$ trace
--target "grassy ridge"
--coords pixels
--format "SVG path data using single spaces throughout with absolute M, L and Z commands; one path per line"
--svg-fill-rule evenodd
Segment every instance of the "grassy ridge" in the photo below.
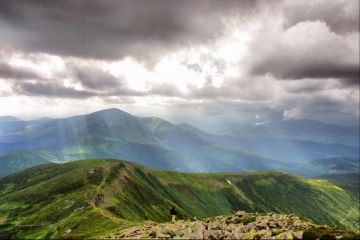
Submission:
M 15 236 L 31 238 L 66 237 L 85 237 L 104 236 L 125 227 L 140 223 L 144 220 L 164 222 L 169 220 L 168 211 L 172 205 L 177 206 L 180 218 L 189 218 L 195 215 L 199 218 L 232 213 L 238 210 L 266 212 L 293 213 L 305 219 L 318 223 L 353 229 L 359 228 L 358 197 L 358 186 L 329 180 L 315 180 L 305 179 L 278 172 L 261 172 L 250 174 L 219 173 L 215 174 L 189 174 L 149 169 L 139 165 L 122 161 L 93 159 L 61 164 L 46 164 L 0 179 L 0 238 Z

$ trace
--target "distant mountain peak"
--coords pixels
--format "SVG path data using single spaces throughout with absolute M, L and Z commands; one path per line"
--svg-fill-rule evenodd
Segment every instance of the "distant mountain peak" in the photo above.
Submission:
M 9 122 L 20 121 L 24 121 L 20 119 L 12 116 L 0 116 L 0 122 Z
M 89 114 L 86 114 L 90 116 L 93 115 L 104 115 L 117 116 L 115 115 L 121 116 L 119 115 L 124 116 L 134 116 L 129 113 L 124 111 L 117 108 L 111 108 L 107 109 L 101 110 L 94 112 L 93 112 Z
M 112 112 L 118 112 L 130 114 L 120 109 L 116 108 L 107 108 L 109 109 L 105 109 L 93 112 L 93 113 L 97 113 Z

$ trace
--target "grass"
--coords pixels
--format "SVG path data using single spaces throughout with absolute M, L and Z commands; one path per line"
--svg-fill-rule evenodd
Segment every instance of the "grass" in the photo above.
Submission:
M 360 239 L 360 234 L 358 233 L 345 231 L 338 229 L 332 229 L 324 227 L 315 227 L 304 231 L 303 235 L 303 239 L 306 240 L 326 239 L 341 239 L 335 237 L 339 236 L 343 236 L 340 238 L 346 240 L 355 239 Z

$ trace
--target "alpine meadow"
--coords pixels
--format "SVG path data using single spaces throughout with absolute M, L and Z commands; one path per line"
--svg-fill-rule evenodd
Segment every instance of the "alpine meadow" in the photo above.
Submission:
M 27 0 L 1 0 L 0 8 L 0 239 L 300 239 L 360 239 L 360 39 L 359 0 L 354 0 L 121 0 L 79 0 L 75 1 Z

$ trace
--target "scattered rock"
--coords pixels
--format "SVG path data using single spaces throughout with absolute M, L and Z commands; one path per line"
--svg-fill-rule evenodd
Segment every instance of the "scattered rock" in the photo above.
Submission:
M 246 216 L 246 212 L 244 211 L 238 211 L 234 214 L 239 217 L 243 217 Z
M 330 228 L 326 226 L 320 226 L 307 222 L 301 220 L 294 215 L 284 215 L 272 213 L 267 214 L 255 213 L 247 213 L 243 211 L 237 211 L 234 215 L 228 216 L 221 216 L 199 220 L 192 218 L 188 220 L 181 220 L 169 223 L 161 223 L 157 224 L 149 221 L 139 226 L 132 227 L 124 230 L 114 238 L 135 239 L 146 239 L 150 238 L 163 239 L 303 239 L 305 231 L 308 237 L 316 234 L 315 230 L 321 228 L 323 232 Z M 341 239 L 343 236 L 337 232 L 333 239 Z
M 76 202 L 73 200 L 66 200 L 63 207 L 61 208 L 64 209 L 64 210 L 69 208 L 73 206 Z

